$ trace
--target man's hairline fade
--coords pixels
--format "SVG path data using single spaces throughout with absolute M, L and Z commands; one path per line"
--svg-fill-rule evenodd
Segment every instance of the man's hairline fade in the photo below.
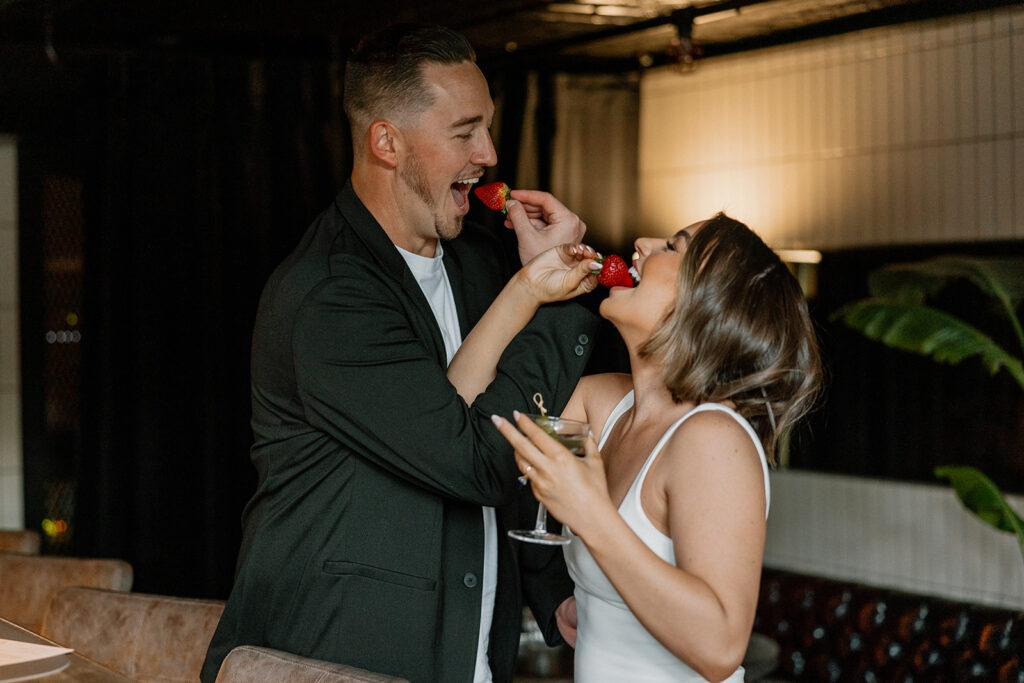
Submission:
M 400 123 L 409 123 L 431 107 L 434 101 L 424 78 L 425 67 L 429 65 L 457 65 L 465 62 L 476 64 L 476 54 L 469 42 L 462 34 L 441 25 L 401 23 L 387 26 L 362 38 L 345 64 L 343 107 L 352 129 L 353 139 L 364 133 L 374 121 L 387 119 Z

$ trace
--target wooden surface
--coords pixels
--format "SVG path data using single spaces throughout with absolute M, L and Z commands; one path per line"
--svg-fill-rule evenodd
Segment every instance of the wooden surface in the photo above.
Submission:
M 117 683 L 131 680 L 92 661 L 87 658 L 73 652 L 67 655 L 70 664 L 59 672 L 42 676 L 36 679 L 50 683 L 64 683 L 68 682 L 85 683 Z M 47 645 L 60 645 L 4 619 L 0 619 L 0 638 Z M 0 672 L 0 681 L 6 680 Z

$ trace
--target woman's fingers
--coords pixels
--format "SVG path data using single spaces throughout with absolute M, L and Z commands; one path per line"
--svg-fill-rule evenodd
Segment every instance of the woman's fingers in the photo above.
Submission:
M 515 425 L 502 417 L 492 414 L 491 420 L 502 435 L 514 448 L 516 461 L 520 471 L 526 474 L 527 468 L 532 468 L 541 455 L 539 451 L 527 437 L 517 429 Z

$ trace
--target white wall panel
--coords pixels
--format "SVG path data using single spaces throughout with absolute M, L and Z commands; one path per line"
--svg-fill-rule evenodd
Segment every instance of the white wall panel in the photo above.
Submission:
M 1024 163 L 1020 142 L 1024 135 L 1024 9 L 1014 7 L 918 23 L 873 29 L 837 37 L 702 61 L 692 74 L 662 68 L 646 74 L 641 84 L 640 183 L 641 216 L 635 234 L 666 234 L 721 207 L 730 207 L 777 247 L 827 247 L 1024 238 L 1024 213 L 1021 209 Z
M 1024 563 L 1013 535 L 993 530 L 963 509 L 950 488 L 940 485 L 913 484 L 786 470 L 771 473 L 772 499 L 765 555 L 766 566 L 821 575 L 987 604 L 1024 608 Z M 1012 495 L 1008 501 L 1019 510 L 1024 509 L 1024 498 Z

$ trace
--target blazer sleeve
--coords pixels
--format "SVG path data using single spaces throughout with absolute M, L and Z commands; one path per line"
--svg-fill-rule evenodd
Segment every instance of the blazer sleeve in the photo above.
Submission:
M 496 379 L 469 407 L 446 378 L 446 369 L 429 342 L 433 321 L 428 312 L 411 305 L 404 293 L 357 258 L 345 256 L 333 271 L 340 274 L 322 281 L 303 301 L 291 332 L 297 387 L 307 423 L 349 450 L 407 480 L 438 494 L 482 505 L 497 505 L 511 501 L 518 486 L 511 448 L 490 422 L 490 414 L 510 415 L 513 409 L 530 411 L 533 393 L 540 391 L 552 412 L 564 407 L 589 357 L 592 339 L 596 333 L 597 317 L 572 302 L 542 307 L 528 326 L 510 344 L 500 360 Z

